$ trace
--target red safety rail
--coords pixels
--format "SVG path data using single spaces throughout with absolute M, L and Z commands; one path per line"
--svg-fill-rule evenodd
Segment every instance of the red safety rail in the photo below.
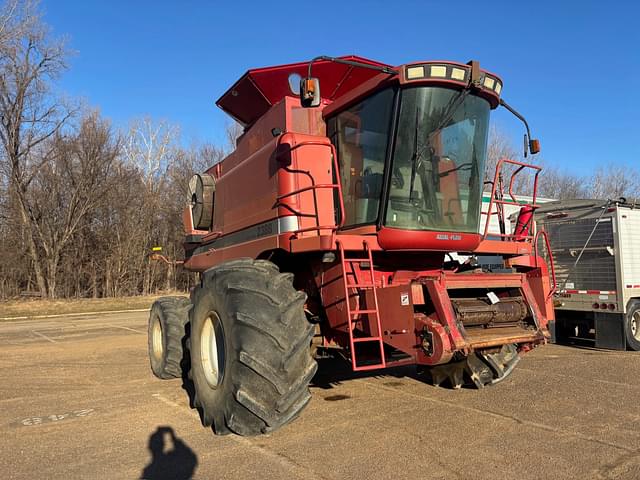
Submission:
M 546 231 L 541 229 L 536 233 L 534 241 L 535 252 L 536 266 L 538 268 L 538 259 L 541 257 L 538 253 L 538 240 L 541 235 L 544 237 L 545 245 L 549 258 L 549 262 L 551 273 L 551 277 L 553 284 L 553 286 L 547 296 L 547 299 L 551 297 L 555 293 L 557 289 L 557 281 L 555 272 L 555 268 L 553 256 L 549 239 Z
M 384 348 L 379 310 L 372 255 L 368 242 L 364 240 L 363 245 L 366 258 L 346 258 L 344 248 L 340 240 L 336 240 L 340 253 L 343 275 L 343 283 L 344 287 L 351 358 L 352 367 L 354 371 L 360 371 L 377 369 L 386 367 Z M 380 362 L 373 364 L 358 366 L 355 345 L 363 342 L 377 342 L 379 347 L 380 355 Z M 377 329 L 377 335 L 365 337 L 355 337 L 354 334 L 356 319 L 354 318 L 361 315 L 374 315 Z M 371 290 L 374 301 L 374 309 L 360 309 L 359 306 L 352 310 L 349 299 L 349 289 L 355 289 L 359 293 L 364 290 Z M 357 278 L 352 264 L 368 262 L 368 268 L 370 275 L 370 283 L 358 283 Z M 354 276 L 353 283 L 348 280 L 348 276 Z
M 299 170 L 285 169 L 290 172 L 305 175 L 310 179 L 312 185 L 278 196 L 276 200 L 276 206 L 282 206 L 286 208 L 296 215 L 302 217 L 311 217 L 316 219 L 316 226 L 296 230 L 291 232 L 294 237 L 301 233 L 311 231 L 317 231 L 319 236 L 321 230 L 330 230 L 334 232 L 343 226 L 345 211 L 341 185 L 340 182 L 332 184 L 315 184 L 315 180 L 311 174 L 307 171 Z M 317 198 L 317 189 L 337 189 L 340 209 L 340 222 L 335 222 L 331 225 L 320 225 Z M 306 192 L 313 191 L 314 213 L 309 213 L 299 212 L 288 205 L 282 203 L 283 199 Z M 333 144 L 329 144 L 319 141 L 308 140 L 298 143 L 290 148 L 290 152 L 303 146 L 322 146 L 330 148 L 333 162 L 334 176 L 339 179 L 339 168 L 336 150 Z M 277 145 L 279 147 L 280 138 Z
M 504 205 L 514 205 L 521 206 L 522 204 L 518 202 L 513 192 L 514 181 L 519 173 L 526 169 L 531 169 L 535 171 L 533 183 L 532 205 L 533 209 L 539 207 L 536 203 L 537 197 L 538 177 L 542 167 L 513 160 L 507 159 L 500 159 L 497 164 L 494 178 L 492 185 L 491 198 L 487 212 L 482 212 L 483 215 L 487 215 L 483 236 L 484 241 L 489 234 L 489 228 L 491 215 L 504 215 Z M 511 175 L 509 183 L 508 194 L 511 200 L 505 200 L 503 188 L 501 180 L 502 169 L 504 164 L 509 164 L 517 166 L 515 170 Z M 516 239 L 514 234 L 491 233 L 491 236 L 499 237 L 507 241 L 515 241 Z M 533 241 L 533 235 L 519 237 L 519 241 Z M 493 211 L 494 205 L 497 206 L 496 212 Z

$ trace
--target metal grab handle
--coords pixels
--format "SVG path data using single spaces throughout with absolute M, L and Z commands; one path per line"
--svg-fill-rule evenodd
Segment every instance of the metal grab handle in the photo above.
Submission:
M 487 217 L 485 223 L 483 237 L 483 241 L 489 234 L 489 226 L 494 205 L 506 205 L 504 204 L 516 205 L 520 204 L 515 197 L 513 190 L 515 178 L 520 172 L 526 169 L 531 169 L 535 171 L 533 181 L 532 206 L 536 206 L 538 185 L 538 178 L 542 167 L 535 165 L 518 161 L 502 158 L 497 163 L 493 181 L 485 182 L 492 185 L 491 194 L 488 210 L 486 213 Z M 511 177 L 509 182 L 508 195 L 511 197 L 512 201 L 501 199 L 496 199 L 497 192 L 504 196 L 502 188 L 498 191 L 499 180 L 502 170 L 504 164 L 509 164 L 518 167 L 515 171 L 511 173 Z M 514 237 L 513 234 L 496 234 L 497 236 L 511 240 Z
M 311 186 L 300 189 L 281 195 L 276 198 L 276 205 L 282 205 L 281 201 L 286 198 L 308 191 L 313 191 L 315 214 L 300 214 L 294 211 L 298 216 L 315 216 L 317 226 L 298 230 L 291 232 L 294 236 L 303 232 L 317 230 L 320 234 L 320 230 L 327 229 L 335 231 L 340 229 L 344 225 L 345 217 L 345 210 L 343 194 L 340 179 L 339 164 L 337 156 L 337 152 L 334 145 L 328 141 L 318 140 L 304 140 L 291 145 L 289 143 L 289 153 L 304 146 L 314 146 L 329 147 L 331 154 L 331 159 L 335 177 L 338 181 L 334 184 L 316 184 L 312 176 L 307 172 L 312 182 Z M 340 221 L 331 226 L 321 226 L 319 223 L 319 214 L 317 206 L 316 190 L 323 188 L 331 188 L 337 190 L 340 213 Z M 288 132 L 284 132 L 277 138 L 276 145 L 276 151 L 282 144 L 283 139 L 288 135 Z
M 538 266 L 538 259 L 540 256 L 538 252 L 538 240 L 540 235 L 544 236 L 545 243 L 545 247 L 549 255 L 549 263 L 550 263 L 552 279 L 553 283 L 553 287 L 547 296 L 547 299 L 551 297 L 555 293 L 557 289 L 557 281 L 555 271 L 555 267 L 549 239 L 546 231 L 542 229 L 536 233 L 534 241 L 536 258 L 536 266 Z

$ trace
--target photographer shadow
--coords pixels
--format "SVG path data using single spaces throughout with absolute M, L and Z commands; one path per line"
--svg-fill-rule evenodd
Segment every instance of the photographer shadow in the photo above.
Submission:
M 160 426 L 149 438 L 148 447 L 151 453 L 151 461 L 143 470 L 139 479 L 148 480 L 186 480 L 192 478 L 198 463 L 197 457 L 194 451 L 183 442 L 180 438 L 176 436 L 173 428 L 166 426 Z

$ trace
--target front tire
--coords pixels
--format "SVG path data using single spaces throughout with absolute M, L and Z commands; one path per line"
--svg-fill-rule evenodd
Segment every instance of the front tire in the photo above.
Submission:
M 190 300 L 185 297 L 162 297 L 155 301 L 151 307 L 148 328 L 148 349 L 151 369 L 155 376 L 161 379 L 168 379 L 181 377 L 182 373 L 183 351 L 183 346 L 182 342 L 185 335 L 185 326 L 188 320 L 188 310 L 190 306 Z
M 208 270 L 203 274 L 201 285 L 194 290 L 192 298 L 193 307 L 190 313 L 191 331 L 190 347 L 191 355 L 191 372 L 195 390 L 195 402 L 205 426 L 212 426 L 217 434 L 235 433 L 241 435 L 256 435 L 274 430 L 295 419 L 310 400 L 308 385 L 318 366 L 308 351 L 314 328 L 307 320 L 304 312 L 305 294 L 294 289 L 292 284 L 293 274 L 281 273 L 273 263 L 261 260 L 241 259 L 230 261 Z

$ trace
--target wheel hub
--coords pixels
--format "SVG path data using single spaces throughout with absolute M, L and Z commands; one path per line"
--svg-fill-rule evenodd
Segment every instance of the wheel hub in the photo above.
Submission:
M 153 321 L 152 328 L 152 352 L 154 357 L 158 360 L 162 359 L 163 353 L 162 326 L 158 317 L 155 317 Z
M 205 377 L 207 382 L 211 388 L 215 388 L 219 386 L 222 378 L 223 357 L 224 351 L 221 332 L 217 331 L 221 324 L 218 315 L 213 311 L 205 320 L 201 331 L 200 340 L 201 362 Z
M 640 311 L 636 311 L 632 316 L 630 328 L 631 328 L 631 332 L 633 336 L 636 340 L 640 341 Z

